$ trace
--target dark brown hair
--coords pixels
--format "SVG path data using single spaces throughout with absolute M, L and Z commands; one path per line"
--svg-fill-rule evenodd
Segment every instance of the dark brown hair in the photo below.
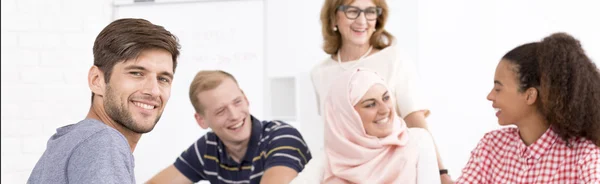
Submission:
M 177 65 L 177 59 L 180 47 L 177 37 L 161 26 L 153 24 L 147 20 L 141 19 L 126 18 L 114 21 L 103 29 L 96 38 L 93 48 L 94 61 L 94 65 L 100 68 L 104 75 L 105 82 L 108 83 L 114 66 L 117 63 L 132 59 L 137 58 L 141 52 L 150 49 L 162 49 L 167 51 L 172 55 L 173 65 L 173 73 Z
M 324 41 L 323 50 L 328 54 L 332 55 L 337 53 L 342 44 L 342 37 L 339 31 L 333 31 L 332 29 L 337 16 L 338 6 L 346 4 L 351 4 L 354 0 L 326 0 L 322 8 L 320 17 L 322 28 L 322 33 Z M 377 18 L 377 22 L 375 26 L 376 30 L 371 37 L 369 43 L 376 49 L 383 49 L 391 45 L 394 38 L 391 34 L 384 29 L 384 27 L 388 18 L 389 10 L 385 0 L 373 0 L 374 4 L 378 7 L 382 8 L 382 14 Z
M 596 66 L 585 53 L 579 41 L 566 33 L 555 33 L 538 42 L 528 43 L 515 48 L 506 54 L 503 58 L 513 63 L 520 83 L 519 91 L 523 92 L 532 87 L 538 90 L 538 100 L 536 105 L 554 131 L 566 142 L 573 137 L 584 137 L 592 141 L 600 147 L 600 73 Z
M 217 88 L 223 81 L 224 79 L 229 78 L 233 80 L 237 85 L 237 80 L 229 73 L 219 70 L 205 70 L 197 73 L 190 85 L 189 92 L 189 97 L 192 104 L 196 112 L 203 115 L 204 113 L 204 108 L 200 102 L 198 98 L 199 93 Z

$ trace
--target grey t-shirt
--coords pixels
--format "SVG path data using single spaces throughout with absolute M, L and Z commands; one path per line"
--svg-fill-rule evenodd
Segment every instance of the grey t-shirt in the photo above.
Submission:
M 128 143 L 126 139 L 121 133 L 99 121 L 94 119 L 86 119 L 74 124 L 68 125 L 57 129 L 57 133 L 52 136 L 48 141 L 46 150 L 35 166 L 27 182 L 31 184 L 42 183 L 127 183 L 135 183 L 134 170 L 134 159 Z

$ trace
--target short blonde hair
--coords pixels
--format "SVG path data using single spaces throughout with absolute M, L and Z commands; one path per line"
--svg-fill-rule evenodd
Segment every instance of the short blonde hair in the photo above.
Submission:
M 339 31 L 334 31 L 332 30 L 334 26 L 333 21 L 334 23 L 337 17 L 338 6 L 346 4 L 350 4 L 354 2 L 354 0 L 326 0 L 322 8 L 320 17 L 322 26 L 322 33 L 324 41 L 323 50 L 328 54 L 332 55 L 336 54 L 341 46 L 342 42 L 342 37 Z M 394 38 L 391 34 L 384 29 L 386 22 L 388 17 L 389 9 L 385 0 L 373 0 L 374 4 L 382 9 L 382 14 L 377 18 L 377 22 L 375 26 L 376 30 L 371 37 L 369 43 L 376 49 L 383 49 L 391 45 Z
M 214 89 L 222 83 L 224 79 L 229 78 L 233 80 L 237 85 L 237 81 L 231 74 L 221 70 L 204 70 L 197 73 L 192 82 L 190 86 L 189 93 L 189 97 L 194 108 L 196 112 L 200 114 L 204 114 L 204 108 L 201 103 L 197 95 L 202 92 Z

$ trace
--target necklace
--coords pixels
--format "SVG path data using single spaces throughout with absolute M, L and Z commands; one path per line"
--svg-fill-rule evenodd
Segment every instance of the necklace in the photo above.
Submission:
M 353 67 L 355 67 L 359 64 L 361 63 L 362 59 L 369 55 L 371 53 L 373 46 L 370 46 L 366 53 L 358 59 L 356 63 L 349 68 L 355 68 Z M 337 60 L 339 65 L 342 69 L 347 70 L 348 68 L 346 68 L 342 65 L 341 61 L 340 50 L 338 50 L 337 55 Z

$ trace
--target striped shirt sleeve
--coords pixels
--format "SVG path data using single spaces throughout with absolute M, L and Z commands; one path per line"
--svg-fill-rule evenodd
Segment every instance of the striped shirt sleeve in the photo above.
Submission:
M 302 171 L 304 167 L 312 157 L 310 152 L 304 140 L 299 132 L 295 128 L 290 125 L 286 124 L 281 124 L 272 126 L 270 136 L 272 137 L 269 141 L 267 146 L 266 153 L 265 171 L 271 167 L 278 166 L 285 166 L 293 169 L 298 172 Z
M 206 175 L 204 171 L 204 161 L 201 156 L 205 154 L 204 152 L 206 147 L 206 135 L 199 139 L 180 155 L 175 161 L 174 165 L 182 174 L 195 183 L 201 180 L 205 180 L 207 179 Z

